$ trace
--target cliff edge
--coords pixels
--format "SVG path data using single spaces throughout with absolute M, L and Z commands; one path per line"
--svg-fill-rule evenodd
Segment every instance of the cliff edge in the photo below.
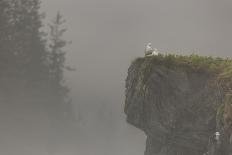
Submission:
M 126 81 L 126 87 L 125 112 L 127 116 L 127 122 L 144 131 L 147 136 L 145 155 L 230 155 L 232 151 L 230 150 L 231 146 L 232 107 L 231 104 L 232 99 L 231 95 L 232 81 L 232 61 L 228 59 L 205 57 L 194 55 L 189 56 L 163 55 L 159 54 L 158 56 L 145 57 L 134 60 L 128 70 L 128 75 Z M 216 141 L 215 133 L 220 132 L 220 139 Z

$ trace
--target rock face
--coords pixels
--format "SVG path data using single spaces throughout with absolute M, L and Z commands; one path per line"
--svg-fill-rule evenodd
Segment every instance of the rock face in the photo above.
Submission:
M 200 66 L 198 61 L 196 63 L 189 57 L 180 58 L 165 56 L 155 56 L 151 57 L 139 58 L 132 63 L 128 71 L 128 76 L 126 80 L 126 88 L 125 111 L 127 118 L 127 122 L 144 131 L 147 136 L 145 155 L 201 155 L 205 154 L 212 155 L 230 155 L 230 140 L 225 135 L 229 132 L 224 131 L 223 124 L 223 107 L 224 97 L 226 92 L 222 85 L 218 82 L 217 78 L 218 72 L 210 70 L 208 66 Z M 216 142 L 214 138 L 214 133 L 219 130 L 222 135 L 220 142 Z

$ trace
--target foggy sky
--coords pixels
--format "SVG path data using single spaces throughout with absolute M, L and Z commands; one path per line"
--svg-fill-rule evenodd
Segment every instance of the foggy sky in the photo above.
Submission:
M 124 83 L 126 76 L 127 69 L 131 61 L 138 56 L 143 56 L 143 51 L 146 43 L 151 42 L 153 46 L 162 52 L 188 54 L 196 53 L 203 55 L 221 56 L 226 57 L 232 56 L 231 50 L 232 46 L 231 42 L 232 40 L 232 22 L 231 18 L 232 10 L 232 0 L 132 0 L 42 0 L 42 9 L 46 12 L 48 21 L 55 16 L 56 11 L 60 10 L 67 21 L 66 25 L 68 30 L 65 38 L 74 42 L 67 48 L 69 52 L 67 58 L 69 64 L 78 70 L 75 72 L 66 73 L 67 82 L 72 90 L 72 96 L 75 106 L 79 105 L 90 119 L 97 110 L 101 104 L 108 105 L 119 119 L 121 123 L 125 121 L 123 112 L 124 96 Z
M 187 54 L 196 53 L 203 55 L 231 56 L 232 26 L 232 21 L 230 18 L 232 11 L 232 2 L 228 0 L 167 0 L 104 0 L 42 0 L 43 4 L 43 9 L 47 15 L 47 19 L 51 19 L 59 9 L 67 20 L 67 26 L 68 30 L 66 38 L 73 41 L 73 44 L 69 46 L 68 63 L 77 68 L 77 72 L 70 74 L 71 85 L 76 87 L 74 96 L 81 102 L 95 102 L 97 98 L 109 102 L 116 104 L 122 104 L 123 100 L 124 82 L 128 66 L 135 57 L 142 56 L 145 43 L 152 42 L 154 47 L 164 51 Z

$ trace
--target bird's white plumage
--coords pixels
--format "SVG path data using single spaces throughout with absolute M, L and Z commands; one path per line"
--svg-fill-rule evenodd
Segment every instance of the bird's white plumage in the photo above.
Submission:
M 215 135 L 215 139 L 218 141 L 220 137 L 220 133 L 218 132 L 216 132 Z
M 157 49 L 153 49 L 151 46 L 151 43 L 149 43 L 146 45 L 145 52 L 145 56 L 155 56 L 159 54 L 157 53 L 159 53 Z
M 146 46 L 146 51 L 148 52 L 153 50 L 151 46 L 151 43 L 148 43 Z
M 158 54 L 158 50 L 156 49 L 154 49 L 152 53 L 153 56 L 157 56 Z
M 220 132 L 216 132 L 215 135 L 215 139 L 218 145 L 220 144 Z

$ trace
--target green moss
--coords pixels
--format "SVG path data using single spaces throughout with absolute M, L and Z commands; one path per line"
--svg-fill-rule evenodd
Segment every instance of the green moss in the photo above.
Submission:
M 217 108 L 217 113 L 216 118 L 217 126 L 220 127 L 224 126 L 223 116 L 225 107 L 225 104 L 231 104 L 232 102 L 232 93 L 231 91 L 229 92 L 225 95 L 223 103 Z
M 225 103 L 231 103 L 232 101 L 232 60 L 227 58 L 227 59 L 216 57 L 210 57 L 194 55 L 185 56 L 179 55 L 170 54 L 166 55 L 160 54 L 156 56 L 149 56 L 141 58 L 137 58 L 132 64 L 136 69 L 138 73 L 138 82 L 136 88 L 140 93 L 144 93 L 146 88 L 146 83 L 152 72 L 154 67 L 158 67 L 157 66 L 166 68 L 182 70 L 187 73 L 191 73 L 196 72 L 201 73 L 208 74 L 211 79 L 210 81 L 212 85 L 217 84 L 222 90 L 222 95 L 226 94 L 222 103 L 215 107 L 217 112 L 216 118 L 217 126 L 223 126 L 223 116 Z
M 153 67 L 157 65 L 161 65 L 166 67 L 176 69 L 174 68 L 182 69 L 187 72 L 202 72 L 210 74 L 215 77 L 215 80 L 222 85 L 223 85 L 223 88 L 227 89 L 232 88 L 232 60 L 230 59 L 224 59 L 217 57 L 210 57 L 195 55 L 186 56 L 170 54 L 165 55 L 161 54 L 160 54 L 156 56 L 149 56 L 141 58 L 137 58 L 133 63 L 141 63 L 140 68 L 140 75 L 141 75 L 140 79 L 143 84 L 144 84 L 147 79 L 148 78 Z
M 137 60 L 140 61 L 141 64 L 139 65 L 138 72 L 139 70 L 138 75 L 139 73 L 138 81 L 136 89 L 140 91 L 141 93 L 145 93 L 144 92 L 146 88 L 145 84 L 152 70 L 153 65 L 149 65 L 152 63 L 150 61 L 152 60 L 145 60 L 139 59 L 141 60 Z
M 215 81 L 212 81 L 212 84 L 217 83 L 223 90 L 223 94 L 226 94 L 223 103 L 220 104 L 216 111 L 217 111 L 216 120 L 218 128 L 219 127 L 223 126 L 223 116 L 225 103 L 231 103 L 232 101 L 232 60 L 230 59 L 224 59 L 216 57 L 217 58 L 211 57 L 207 57 L 195 55 L 186 56 L 169 54 L 165 55 L 159 54 L 158 56 L 154 56 L 139 58 L 138 58 L 132 63 L 140 63 L 139 72 L 139 76 L 140 82 L 138 86 L 138 89 L 142 92 L 143 92 L 145 87 L 146 87 L 146 82 L 150 75 L 152 71 L 153 67 L 160 66 L 162 66 L 168 68 L 177 69 L 181 69 L 187 73 L 200 72 L 205 73 L 211 76 L 211 78 Z
M 228 104 L 231 104 L 232 102 L 232 92 L 230 92 L 226 94 L 225 97 L 225 101 L 224 102 Z
M 220 105 L 217 109 L 216 120 L 217 124 L 217 128 L 219 128 L 223 126 L 224 125 L 223 120 L 223 116 L 225 104 L 220 104 Z

